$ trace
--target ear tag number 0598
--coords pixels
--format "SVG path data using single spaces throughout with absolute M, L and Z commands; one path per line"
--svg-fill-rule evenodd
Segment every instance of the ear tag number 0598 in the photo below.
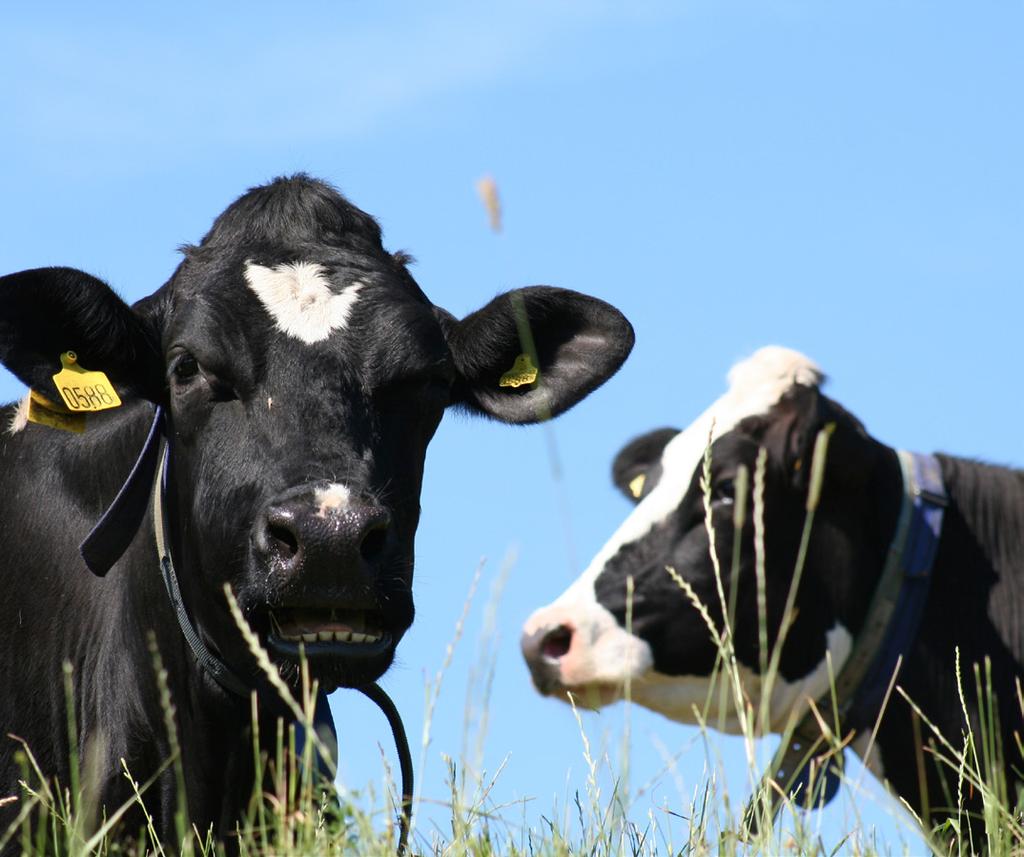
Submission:
M 112 384 L 103 372 L 86 370 L 77 363 L 77 355 L 71 350 L 60 355 L 62 370 L 52 377 L 56 388 L 68 410 L 74 413 L 96 412 L 112 408 L 119 407 L 122 403 Z

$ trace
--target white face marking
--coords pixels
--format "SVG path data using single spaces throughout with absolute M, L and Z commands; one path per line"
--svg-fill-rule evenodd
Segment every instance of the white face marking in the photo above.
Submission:
M 340 292 L 333 291 L 322 266 L 316 263 L 302 262 L 286 263 L 270 268 L 247 262 L 245 269 L 245 280 L 274 320 L 279 330 L 308 344 L 325 340 L 334 332 L 345 328 L 362 284 L 356 283 L 348 286 Z
M 30 394 L 26 394 L 18 403 L 16 408 L 11 416 L 7 429 L 8 435 L 13 435 L 23 430 L 26 426 L 28 422 L 28 418 L 30 401 Z
M 332 483 L 325 488 L 315 490 L 315 501 L 318 507 L 317 515 L 323 518 L 343 510 L 348 506 L 351 495 L 350 490 L 344 485 L 337 483 Z
M 746 418 L 767 413 L 795 383 L 817 387 L 824 377 L 817 365 L 796 351 L 769 345 L 735 366 L 729 373 L 729 390 L 666 446 L 661 458 L 662 474 L 653 491 L 639 503 L 595 557 L 581 576 L 553 603 L 534 612 L 524 627 L 524 635 L 535 635 L 564 624 L 574 630 L 570 649 L 559 661 L 563 684 L 581 686 L 592 683 L 607 688 L 621 688 L 629 677 L 633 700 L 674 720 L 694 723 L 694 706 L 701 710 L 706 702 L 710 679 L 702 676 L 674 677 L 653 672 L 653 656 L 647 643 L 624 630 L 596 599 L 595 582 L 607 563 L 626 545 L 640 540 L 679 507 L 704 456 L 708 442 L 724 435 Z M 828 668 L 825 661 L 798 682 L 788 683 L 778 677 L 772 686 L 770 710 L 775 728 L 781 727 L 792 710 L 823 694 L 828 687 Z M 851 641 L 849 633 L 838 625 L 827 633 L 834 674 L 848 657 Z M 740 665 L 740 677 L 746 693 L 755 705 L 759 704 L 762 679 L 751 670 Z M 727 732 L 740 728 L 734 709 L 724 713 L 724 726 Z M 719 722 L 717 710 L 709 721 L 715 727 Z

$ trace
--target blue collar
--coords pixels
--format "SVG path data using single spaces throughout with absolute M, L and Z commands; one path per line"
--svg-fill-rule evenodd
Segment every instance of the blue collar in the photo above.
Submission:
M 939 461 L 933 456 L 897 450 L 902 475 L 903 495 L 895 532 L 863 626 L 835 682 L 835 697 L 842 734 L 873 727 L 898 669 L 915 642 L 928 595 L 948 496 L 943 483 Z M 839 789 L 842 755 L 835 756 L 825 742 L 813 711 L 809 711 L 781 744 L 765 774 L 806 807 L 820 807 L 830 802 Z M 833 706 L 831 690 L 815 703 L 819 712 L 830 712 Z M 781 793 L 772 788 L 772 818 L 781 807 Z M 748 819 L 754 819 L 752 804 L 748 809 Z

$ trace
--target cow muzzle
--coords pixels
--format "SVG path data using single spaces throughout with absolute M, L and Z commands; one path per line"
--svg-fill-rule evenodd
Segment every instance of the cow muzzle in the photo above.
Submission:
M 623 687 L 628 679 L 639 679 L 653 666 L 650 648 L 645 642 L 622 629 L 608 610 L 593 600 L 554 604 L 536 611 L 525 623 L 521 639 L 521 649 L 535 686 L 540 693 L 564 700 L 571 694 L 578 703 L 593 707 L 607 705 L 621 697 Z
M 301 647 L 307 656 L 366 657 L 381 655 L 391 648 L 411 621 L 411 617 L 384 614 L 383 605 L 394 601 L 382 589 L 382 581 L 396 578 L 387 570 L 393 566 L 398 547 L 390 512 L 382 506 L 354 499 L 343 485 L 316 483 L 291 489 L 269 502 L 254 522 L 251 543 L 256 568 L 263 571 L 269 581 L 268 592 L 277 593 L 269 600 L 269 644 L 280 654 L 297 658 Z

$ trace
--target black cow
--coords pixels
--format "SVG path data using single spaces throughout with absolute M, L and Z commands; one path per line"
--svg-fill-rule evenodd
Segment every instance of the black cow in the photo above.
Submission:
M 413 547 L 425 450 L 447 407 L 458 407 L 510 423 L 531 423 L 562 413 L 614 374 L 633 346 L 632 328 L 618 311 L 598 299 L 546 286 L 507 293 L 460 321 L 428 300 L 407 269 L 408 257 L 384 251 L 379 224 L 324 183 L 299 174 L 250 190 L 227 209 L 161 289 L 129 308 L 101 281 L 77 270 L 45 267 L 0 278 L 0 360 L 32 389 L 33 400 L 5 408 L 0 453 L 0 734 L 25 740 L 45 774 L 69 783 L 69 747 L 62 664 L 72 665 L 79 756 L 92 758 L 100 804 L 110 813 L 132 794 L 119 760 L 143 783 L 171 756 L 146 635 L 154 633 L 177 712 L 190 822 L 223 836 L 232 830 L 254 786 L 248 687 L 258 685 L 256 664 L 230 614 L 223 584 L 230 584 L 242 611 L 288 681 L 297 688 L 300 643 L 322 688 L 364 685 L 384 673 L 413 617 Z M 183 605 L 181 628 L 162 580 L 147 499 L 123 502 L 114 518 L 145 519 L 119 562 L 103 577 L 89 573 L 78 546 L 117 494 L 153 423 L 155 404 L 162 414 L 154 431 L 167 439 L 166 487 L 167 549 Z M 175 785 L 169 769 L 145 797 L 160 837 L 174 841 Z M 0 798 L 19 795 L 15 740 L 0 738 Z M 116 559 L 127 535 L 118 528 L 84 550 L 99 574 Z M 286 709 L 260 684 L 265 732 Z M 31 416 L 72 428 L 89 409 L 84 433 L 58 431 L 26 420 Z M 14 799 L 0 809 L 0 836 L 22 803 Z M 155 471 L 155 444 L 148 444 L 139 469 Z M 64 362 L 67 368 L 104 374 L 56 378 Z M 521 345 L 520 329 L 532 332 L 532 343 Z M 125 828 L 140 830 L 137 813 Z M 122 406 L 90 412 L 116 400 Z
M 778 675 L 769 697 L 768 728 L 780 731 L 807 716 L 808 700 L 824 700 L 821 713 L 831 723 L 830 683 L 826 653 L 831 655 L 844 737 L 856 731 L 855 749 L 864 754 L 899 656 L 903 659 L 897 682 L 955 747 L 962 747 L 963 720 L 955 679 L 955 649 L 959 646 L 966 700 L 976 738 L 980 741 L 980 703 L 970 665 L 990 659 L 1004 763 L 1000 770 L 1013 786 L 1024 770 L 1017 734 L 1024 727 L 1016 683 L 1024 674 L 1024 473 L 941 455 L 929 458 L 900 453 L 870 437 L 856 419 L 819 391 L 823 375 L 811 361 L 793 351 L 767 347 L 731 370 L 729 390 L 686 430 L 663 429 L 632 441 L 619 455 L 612 470 L 616 483 L 637 505 L 580 578 L 553 603 L 536 611 L 526 623 L 521 646 L 539 691 L 564 699 L 566 690 L 598 706 L 620 698 L 627 680 L 633 700 L 672 719 L 692 723 L 699 709 L 711 724 L 736 732 L 741 726 L 733 705 L 719 712 L 717 691 L 706 711 L 710 680 L 719 650 L 690 596 L 665 569 L 671 566 L 704 604 L 720 634 L 723 626 L 722 602 L 735 598 L 734 644 L 745 693 L 757 713 L 762 702 L 763 666 L 780 635 L 805 521 L 814 444 L 821 429 L 830 431 L 822 489 L 778 664 Z M 922 741 L 931 734 L 900 694 L 892 692 L 868 763 L 917 811 L 940 821 L 957 801 L 956 772 L 921 756 Z M 753 474 L 760 450 L 765 450 L 764 533 L 767 652 L 760 645 L 752 491 L 748 479 L 737 578 L 731 578 L 737 473 Z M 713 569 L 701 479 L 709 436 L 713 437 L 709 488 L 715 545 L 724 578 L 720 596 Z M 906 494 L 906 484 L 918 467 L 934 469 L 916 481 L 919 490 Z M 963 787 L 968 810 L 980 809 L 980 791 Z M 635 586 L 627 634 L 627 577 Z

